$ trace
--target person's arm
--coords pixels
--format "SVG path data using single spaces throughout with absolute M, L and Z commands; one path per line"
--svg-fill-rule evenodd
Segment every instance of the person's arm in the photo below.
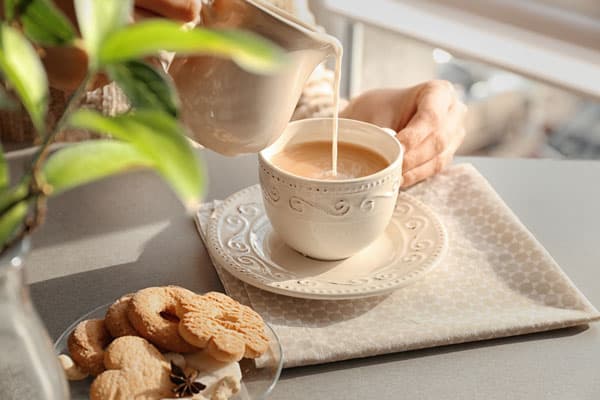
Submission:
M 320 117 L 332 117 L 334 114 L 334 72 L 321 63 L 311 75 L 305 85 L 291 120 Z M 344 109 L 348 103 L 347 99 L 340 98 L 339 103 L 339 110 Z
M 403 165 L 404 187 L 413 185 L 439 172 L 452 161 L 453 156 L 465 137 L 464 119 L 466 112 L 466 107 L 458 98 L 453 86 L 448 81 L 432 80 L 410 88 L 374 90 L 366 92 L 348 102 L 342 99 L 339 108 L 341 117 L 360 120 L 393 129 L 398 132 L 397 137 L 405 147 L 405 153 Z M 299 119 L 311 117 L 334 116 L 333 99 L 333 71 L 326 69 L 322 63 L 307 82 L 292 119 Z M 295 0 L 296 15 L 309 15 L 312 19 L 306 0 Z M 314 19 L 308 22 L 314 24 Z

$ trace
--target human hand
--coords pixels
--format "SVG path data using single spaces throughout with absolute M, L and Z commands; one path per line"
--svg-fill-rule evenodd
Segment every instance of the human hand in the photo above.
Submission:
M 50 86 L 68 92 L 77 88 L 87 73 L 88 61 L 86 52 L 75 45 L 74 47 L 50 47 L 43 50 L 42 59 L 48 75 Z M 131 20 L 135 21 L 150 17 L 162 17 L 184 22 L 192 21 L 198 18 L 201 6 L 201 0 L 135 0 L 135 10 Z M 73 0 L 54 0 L 55 4 L 62 10 L 72 23 L 76 25 L 76 19 Z M 94 80 L 95 87 L 109 83 L 105 77 L 101 76 Z
M 399 140 L 405 147 L 403 166 L 403 187 L 409 187 L 439 172 L 451 162 L 456 151 L 465 137 L 464 119 L 467 108 L 458 98 L 453 86 L 448 81 L 433 80 L 405 89 L 385 89 L 366 92 L 351 101 L 347 108 L 340 113 L 340 117 L 359 120 L 395 130 Z

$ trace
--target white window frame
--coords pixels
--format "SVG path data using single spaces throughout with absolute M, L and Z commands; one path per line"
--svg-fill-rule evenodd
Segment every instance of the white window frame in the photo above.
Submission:
M 508 0 L 490 0 L 480 3 L 467 0 L 442 0 L 428 1 L 406 0 L 322 0 L 321 5 L 330 12 L 340 15 L 351 21 L 362 22 L 393 31 L 403 35 L 447 50 L 453 53 L 493 65 L 596 99 L 600 99 L 600 20 L 573 12 L 563 11 L 539 3 Z M 355 45 L 377 45 L 365 43 L 356 43 Z M 349 76 L 350 83 L 355 78 Z

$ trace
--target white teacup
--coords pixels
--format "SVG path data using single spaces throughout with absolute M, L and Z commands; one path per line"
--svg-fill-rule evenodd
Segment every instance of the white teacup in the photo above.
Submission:
M 392 217 L 402 177 L 403 147 L 387 130 L 368 123 L 344 119 L 339 120 L 339 141 L 363 146 L 383 156 L 389 163 L 387 167 L 369 176 L 343 180 L 320 180 L 294 175 L 281 169 L 272 163 L 272 157 L 288 146 L 315 141 L 331 141 L 332 118 L 318 118 L 301 120 L 290 123 L 280 138 L 272 145 L 259 153 L 259 176 L 267 215 L 275 231 L 286 244 L 304 255 L 323 260 L 336 260 L 350 257 L 366 247 L 384 232 Z

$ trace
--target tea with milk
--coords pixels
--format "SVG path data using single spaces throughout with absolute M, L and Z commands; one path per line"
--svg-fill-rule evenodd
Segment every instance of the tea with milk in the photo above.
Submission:
M 332 141 L 311 141 L 292 145 L 285 148 L 280 152 L 274 155 L 271 160 L 273 164 L 285 171 L 295 175 L 315 179 L 338 180 L 358 178 L 371 175 L 386 168 L 390 164 L 386 158 L 369 148 L 356 144 L 341 142 L 337 142 L 337 172 L 332 171 Z

